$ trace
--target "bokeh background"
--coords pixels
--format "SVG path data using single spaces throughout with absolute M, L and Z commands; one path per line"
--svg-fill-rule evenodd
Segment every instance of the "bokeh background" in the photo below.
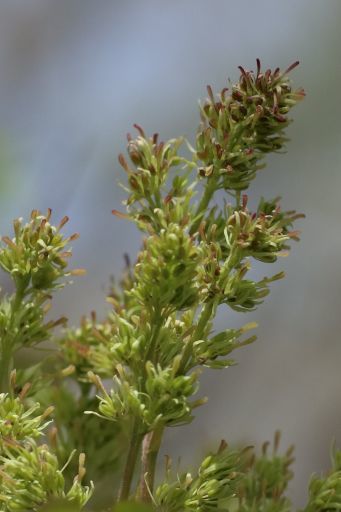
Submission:
M 111 216 L 111 208 L 120 208 L 124 194 L 117 184 L 121 174 L 116 155 L 125 148 L 125 135 L 136 121 L 149 132 L 158 131 L 163 139 L 183 134 L 193 141 L 198 119 L 197 101 L 204 96 L 207 82 L 217 90 L 225 86 L 227 78 L 238 79 L 238 64 L 251 69 L 259 56 L 265 67 L 286 67 L 298 58 L 302 65 L 291 74 L 296 86 L 305 86 L 307 99 L 295 109 L 288 154 L 272 156 L 251 189 L 252 197 L 283 195 L 283 206 L 305 212 L 307 219 L 300 223 L 302 242 L 294 246 L 291 256 L 270 269 L 257 266 L 257 273 L 285 270 L 288 278 L 272 286 L 272 293 L 258 311 L 241 317 L 221 309 L 217 322 L 220 328 L 257 320 L 259 341 L 236 354 L 239 365 L 223 372 L 204 372 L 201 390 L 210 402 L 197 413 L 197 420 L 188 427 L 168 431 L 162 452 L 182 457 L 182 468 L 200 458 L 206 447 L 215 446 L 222 437 L 232 442 L 260 443 L 272 437 L 277 427 L 283 431 L 283 445 L 296 444 L 295 479 L 289 491 L 297 506 L 304 504 L 309 474 L 328 468 L 330 443 L 333 438 L 341 445 L 340 376 L 341 360 L 341 199 L 341 123 L 340 90 L 341 4 L 339 0 L 236 1 L 224 0 L 127 0 L 3 0 L 0 5 L 0 233 L 8 235 L 12 218 L 28 215 L 31 209 L 52 207 L 56 221 L 66 214 L 72 218 L 68 229 L 82 233 L 74 248 L 74 266 L 87 268 L 88 274 L 55 297 L 55 313 L 66 314 L 74 322 L 90 310 L 105 311 L 105 296 L 110 275 L 118 276 L 123 266 L 122 254 L 127 251 L 133 258 L 140 245 L 140 235 L 134 227 Z

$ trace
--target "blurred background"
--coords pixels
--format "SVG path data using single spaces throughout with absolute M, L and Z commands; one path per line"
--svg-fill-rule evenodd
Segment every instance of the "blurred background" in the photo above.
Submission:
M 284 281 L 273 284 L 272 293 L 258 311 L 244 315 L 233 314 L 226 308 L 219 312 L 217 327 L 234 327 L 251 320 L 259 322 L 258 341 L 235 355 L 240 365 L 221 372 L 205 371 L 200 392 L 210 399 L 191 426 L 168 431 L 162 452 L 182 457 L 182 468 L 200 458 L 207 447 L 215 447 L 222 438 L 235 442 L 260 443 L 272 437 L 275 429 L 282 429 L 284 446 L 296 444 L 295 478 L 289 491 L 297 506 L 303 506 L 310 473 L 328 468 L 331 439 L 341 444 L 340 377 L 341 359 L 341 210 L 340 47 L 341 1 L 308 0 L 277 2 L 266 0 L 235 2 L 228 0 L 119 1 L 111 0 L 3 0 L 0 6 L 0 233 L 9 234 L 13 217 L 28 216 L 31 209 L 52 207 L 56 223 L 65 214 L 72 218 L 68 229 L 82 233 L 74 248 L 74 266 L 86 268 L 89 273 L 55 297 L 55 314 L 66 314 L 73 323 L 94 308 L 101 314 L 105 309 L 105 295 L 111 275 L 119 276 L 125 251 L 133 258 L 140 245 L 140 235 L 134 227 L 110 215 L 112 208 L 120 209 L 124 195 L 117 183 L 123 177 L 116 156 L 125 149 L 126 135 L 136 121 L 150 133 L 158 131 L 163 139 L 183 134 L 193 141 L 198 120 L 197 101 L 205 96 L 207 82 L 217 91 L 226 85 L 227 78 L 238 80 L 238 64 L 253 70 L 256 57 L 260 57 L 264 67 L 286 67 L 298 58 L 302 65 L 291 74 L 294 84 L 306 88 L 307 99 L 295 109 L 288 154 L 269 157 L 267 170 L 261 172 L 249 193 L 254 197 L 283 195 L 283 207 L 304 212 L 308 218 L 300 223 L 302 242 L 294 245 L 291 255 L 271 268 L 256 267 L 260 275 L 284 269 L 288 275 Z

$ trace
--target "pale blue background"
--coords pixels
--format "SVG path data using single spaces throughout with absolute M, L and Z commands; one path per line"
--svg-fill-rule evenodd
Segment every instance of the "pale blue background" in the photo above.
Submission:
M 302 243 L 294 246 L 293 254 L 274 268 L 256 267 L 260 275 L 283 268 L 287 271 L 287 280 L 273 285 L 273 293 L 259 310 L 241 318 L 225 309 L 219 315 L 219 327 L 255 320 L 260 323 L 258 343 L 236 354 L 241 366 L 220 373 L 206 372 L 203 378 L 202 392 L 210 397 L 210 403 L 198 412 L 198 419 L 190 427 L 169 431 L 164 450 L 183 456 L 184 466 L 203 452 L 203 447 L 219 441 L 223 437 L 230 441 L 263 442 L 278 428 L 283 430 L 284 445 L 294 442 L 297 446 L 296 478 L 290 491 L 297 505 L 303 505 L 308 474 L 328 467 L 328 453 L 332 436 L 341 443 L 340 389 L 341 331 L 340 141 L 341 91 L 340 42 L 341 2 L 337 0 L 238 1 L 220 0 L 127 1 L 85 0 L 3 0 L 0 5 L 0 93 L 1 171 L 0 232 L 7 235 L 11 218 L 20 215 L 27 216 L 32 208 L 53 208 L 56 221 L 66 214 L 71 217 L 70 230 L 81 232 L 81 239 L 74 244 L 75 266 L 87 267 L 88 275 L 56 297 L 55 310 L 77 321 L 82 313 L 102 308 L 110 274 L 119 275 L 125 250 L 134 256 L 141 242 L 136 229 L 109 214 L 112 208 L 121 208 L 122 193 L 116 182 L 122 176 L 116 157 L 125 146 L 125 135 L 135 121 L 151 132 L 159 131 L 163 139 L 183 134 L 192 139 L 198 119 L 197 101 L 205 95 L 205 85 L 210 82 L 217 90 L 225 85 L 227 76 L 237 80 L 239 63 L 248 68 L 255 66 L 255 57 L 260 57 L 265 67 L 286 67 L 298 58 L 302 64 L 292 75 L 296 85 L 306 87 L 307 99 L 295 110 L 288 155 L 270 157 L 268 169 L 261 174 L 252 189 L 253 196 L 282 194 L 284 206 L 306 212 L 307 219 L 299 224 L 303 231 Z

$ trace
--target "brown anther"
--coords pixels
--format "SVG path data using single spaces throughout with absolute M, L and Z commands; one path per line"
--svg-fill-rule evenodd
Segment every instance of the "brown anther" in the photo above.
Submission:
M 205 230 L 206 222 L 204 221 L 202 221 L 199 226 L 199 229 L 198 229 L 201 239 L 205 240 L 206 242 L 206 237 Z
M 113 209 L 112 212 L 112 214 L 119 218 L 124 219 L 128 219 L 129 217 L 130 216 L 126 214 L 119 211 L 115 209 Z
M 256 59 L 257 71 L 256 78 L 258 78 L 260 74 L 261 68 L 261 63 L 259 58 Z
M 120 164 L 127 173 L 129 173 L 130 172 L 129 167 L 126 160 L 125 159 L 122 153 L 120 153 L 118 157 L 118 160 Z
M 262 448 L 262 454 L 265 455 L 266 455 L 267 451 L 268 448 L 270 443 L 268 442 L 270 441 L 267 441 L 263 443 Z
M 57 441 L 58 431 L 56 427 L 52 427 L 49 431 L 48 433 L 48 437 L 50 445 L 55 449 L 57 446 Z
M 243 67 L 242 66 L 238 66 L 239 70 L 240 68 L 241 74 L 245 77 L 247 77 L 247 73 Z
M 60 222 L 58 226 L 58 230 L 62 228 L 69 220 L 69 217 L 68 216 L 64 216 Z
M 217 453 L 219 454 L 223 452 L 228 446 L 227 442 L 225 440 L 221 440 Z
M 63 326 L 65 326 L 68 320 L 67 317 L 63 316 L 58 319 L 54 321 L 53 320 L 52 327 L 56 327 L 60 325 Z
M 145 132 L 144 131 L 139 125 L 135 123 L 133 126 L 134 126 L 134 127 L 139 133 L 141 137 L 146 138 L 145 136 Z
M 297 230 L 295 231 L 291 231 L 287 233 L 287 236 L 292 239 L 296 241 L 299 241 L 300 238 L 299 237 L 301 233 L 301 232 Z
M 223 150 L 220 144 L 216 143 L 215 145 L 216 153 L 218 158 L 221 159 L 223 152 Z
M 271 76 L 271 69 L 267 69 L 264 74 L 265 81 L 268 82 Z
M 209 85 L 206 86 L 209 98 L 213 104 L 215 104 L 214 93 L 213 95 L 212 87 Z
M 226 87 L 222 89 L 221 94 L 221 98 L 224 103 L 225 101 L 225 97 L 226 93 L 230 90 Z
M 39 228 L 39 231 L 41 234 L 42 230 L 43 232 L 47 223 L 47 219 L 45 218 L 44 217 L 41 221 Z
M 290 445 L 287 451 L 286 450 L 286 455 L 289 459 L 291 457 L 293 453 L 295 448 L 294 445 Z
M 27 394 L 29 390 L 31 387 L 31 383 L 27 383 L 29 382 L 25 383 L 19 395 L 20 400 L 23 400 Z
M 7 245 L 13 249 L 17 249 L 17 245 L 7 236 L 4 236 L 1 238 L 3 242 L 7 244 Z
M 276 454 L 278 450 L 280 442 L 281 436 L 281 432 L 278 430 L 277 430 L 274 435 L 274 454 Z
M 283 75 L 286 75 L 287 74 L 299 65 L 299 61 L 296 61 L 288 67 L 283 73 Z

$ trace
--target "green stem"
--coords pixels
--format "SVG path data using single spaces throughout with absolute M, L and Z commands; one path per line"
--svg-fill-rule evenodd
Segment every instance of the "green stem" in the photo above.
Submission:
M 139 431 L 139 423 L 136 419 L 133 428 L 131 438 L 130 445 L 123 474 L 120 488 L 118 496 L 118 500 L 119 502 L 128 500 L 130 492 L 131 485 L 134 474 L 136 463 L 143 437 Z
M 13 363 L 13 356 L 16 348 L 13 339 L 15 339 L 15 328 L 16 314 L 22 303 L 26 290 L 18 286 L 15 294 L 12 299 L 11 310 L 11 316 L 7 332 L 1 341 L 1 345 L 0 376 L 0 392 L 10 392 L 10 375 Z
M 216 189 L 216 183 L 213 177 L 209 178 L 208 177 L 208 181 L 201 199 L 199 203 L 198 207 L 194 216 L 196 219 L 192 225 L 190 230 L 190 234 L 194 234 L 197 230 L 207 209 Z
M 143 439 L 142 448 L 141 473 L 139 496 L 140 500 L 145 503 L 150 503 L 152 500 L 152 496 L 154 485 L 156 467 L 157 459 L 163 435 L 164 427 L 160 426 L 153 431 L 146 434 Z
M 190 340 L 186 344 L 182 354 L 181 362 L 178 369 L 177 374 L 183 374 L 190 370 L 192 366 L 190 362 L 190 359 L 192 352 L 193 343 L 198 340 L 202 339 L 206 334 L 206 330 L 209 325 L 210 320 L 214 317 L 218 303 L 215 299 L 205 304 L 199 316 L 198 322 L 195 330 Z
M 205 332 L 210 321 L 215 314 L 217 304 L 215 300 L 211 300 L 213 301 L 206 303 L 202 311 L 198 320 L 198 323 L 195 332 L 195 337 L 197 340 L 202 338 L 206 333 Z
M 152 331 L 150 343 L 148 351 L 145 358 L 145 363 L 150 360 L 154 363 L 156 362 L 158 353 L 157 346 L 158 339 L 161 328 L 165 319 L 163 315 L 162 315 L 160 311 L 155 311 L 155 312 L 151 319 Z
M 0 368 L 1 372 L 0 373 L 0 392 L 5 393 L 9 392 L 10 388 L 10 375 L 12 368 L 12 350 L 6 350 L 5 346 L 3 345 L 1 353 Z
M 132 438 L 131 448 L 128 455 L 125 473 L 122 483 L 122 487 L 126 486 L 124 483 L 126 477 L 129 482 L 129 489 L 130 487 L 132 475 L 130 473 L 134 468 L 141 443 L 142 443 L 141 472 L 139 488 L 138 493 L 139 499 L 146 502 L 150 501 L 150 495 L 148 489 L 152 489 L 153 485 L 157 456 L 161 441 L 163 429 L 159 428 L 152 432 L 141 436 L 137 431 L 135 435 L 137 439 L 137 447 L 133 445 L 134 439 L 134 432 Z M 146 362 L 151 361 L 156 365 L 158 357 L 158 349 L 157 345 L 160 331 L 164 321 L 164 317 L 160 311 L 155 311 L 151 319 L 152 330 L 149 348 L 145 357 L 142 369 L 142 382 L 146 381 Z M 123 488 L 123 492 L 120 493 L 120 501 L 128 498 L 127 490 Z M 130 454 L 133 460 L 133 464 L 129 464 Z M 145 473 L 148 474 L 145 481 Z M 143 385 L 142 390 L 145 391 Z

